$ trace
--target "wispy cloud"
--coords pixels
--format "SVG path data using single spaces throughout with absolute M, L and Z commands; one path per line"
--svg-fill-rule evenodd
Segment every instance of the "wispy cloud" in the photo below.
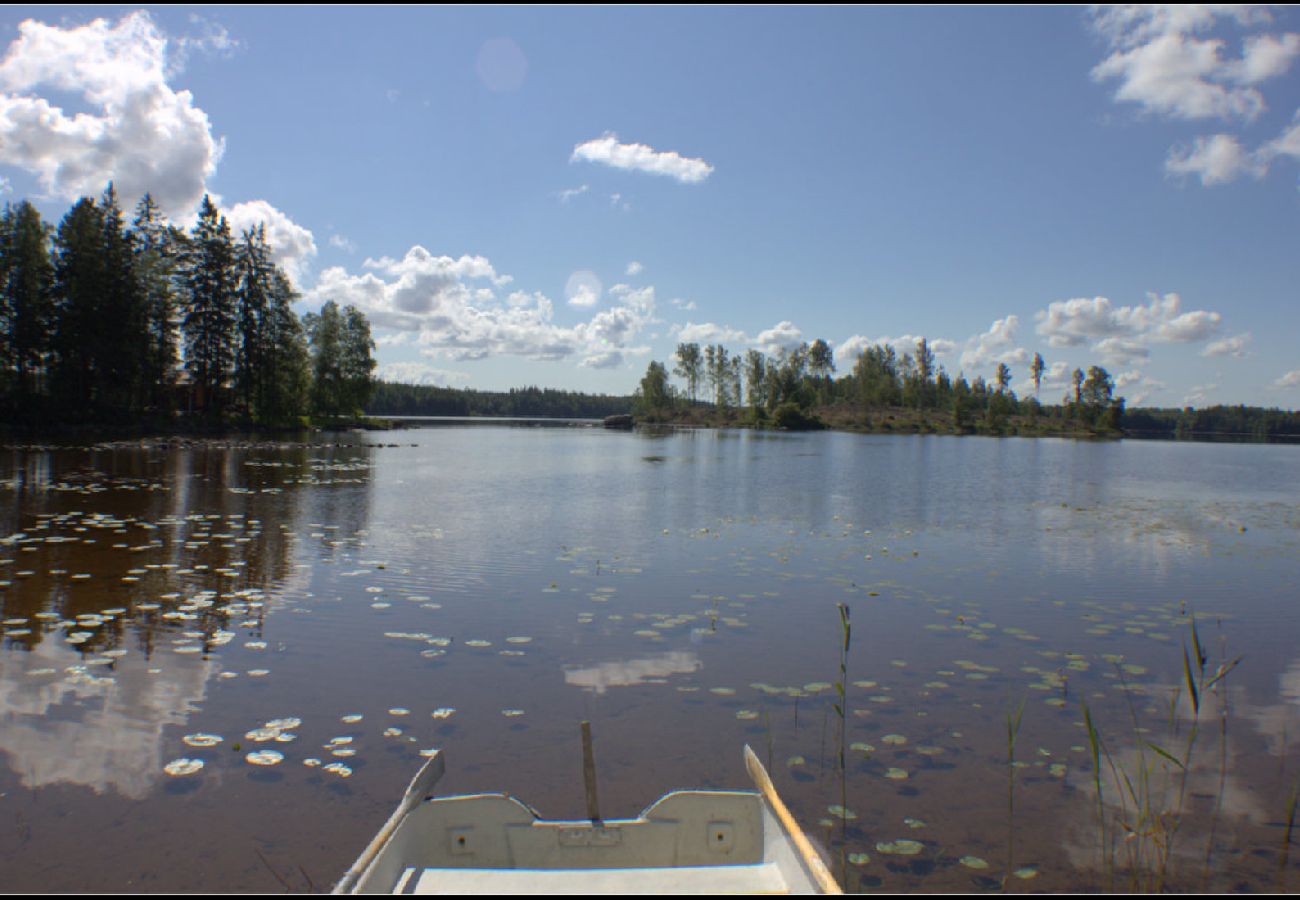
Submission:
M 608 133 L 601 137 L 576 145 L 570 158 L 570 162 L 585 161 L 597 163 L 619 169 L 671 177 L 682 183 L 698 183 L 704 181 L 713 171 L 713 167 L 702 159 L 685 157 L 674 151 L 658 151 L 644 144 L 620 144 L 616 134 Z
M 580 187 L 561 190 L 556 195 L 562 204 L 567 203 L 574 198 L 587 192 L 590 188 L 586 183 L 579 186 Z

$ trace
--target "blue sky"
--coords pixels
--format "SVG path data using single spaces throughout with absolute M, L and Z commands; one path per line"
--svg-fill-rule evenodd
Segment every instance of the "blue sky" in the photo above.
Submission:
M 374 323 L 382 374 L 397 379 L 494 389 L 530 384 L 627 394 L 653 359 L 668 360 L 683 339 L 775 353 L 802 340 L 827 339 L 843 372 L 863 346 L 886 339 L 904 351 L 925 335 L 949 372 L 988 376 L 1005 360 L 1021 395 L 1030 392 L 1027 361 L 1038 351 L 1050 366 L 1043 399 L 1059 399 L 1072 368 L 1105 365 L 1131 403 L 1300 405 L 1300 17 L 1296 8 L 812 8 L 11 8 L 0 10 L 0 169 L 6 199 L 31 198 L 54 220 L 82 193 L 97 194 L 110 177 L 129 202 L 147 188 L 183 223 L 207 190 L 240 228 L 264 221 L 309 310 L 328 300 L 359 305 Z

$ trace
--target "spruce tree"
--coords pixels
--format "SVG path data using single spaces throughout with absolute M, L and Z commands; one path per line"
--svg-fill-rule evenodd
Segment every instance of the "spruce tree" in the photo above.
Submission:
M 236 285 L 235 252 L 228 222 L 218 211 L 207 194 L 200 207 L 199 218 L 192 232 L 186 262 L 186 288 L 184 327 L 186 355 L 185 366 L 199 395 L 199 406 L 206 414 L 219 416 L 223 406 L 223 393 L 233 368 L 235 352 Z
M 97 353 L 101 345 L 96 333 L 100 325 L 98 310 L 99 299 L 104 286 L 104 217 L 92 199 L 82 197 L 69 211 L 60 223 L 56 236 L 54 265 L 55 279 L 54 325 L 51 341 L 54 357 L 52 387 L 58 403 L 69 413 L 81 417 L 91 414 L 97 404 L 100 368 Z
M 273 266 L 263 224 L 244 232 L 236 257 L 236 266 L 238 275 L 237 318 L 238 344 L 235 362 L 235 383 L 237 392 L 243 403 L 245 415 L 260 418 L 266 387 L 268 358 L 274 352 L 268 343 L 268 320 L 270 316 Z
M 138 203 L 132 231 L 136 277 L 144 298 L 146 326 L 146 337 L 142 355 L 142 377 L 147 387 L 146 405 L 156 410 L 170 411 L 172 402 L 172 387 L 175 382 L 178 361 L 179 305 L 178 281 L 181 273 L 186 241 L 183 231 L 167 224 L 154 199 L 147 192 Z
M 110 182 L 101 200 L 102 230 L 102 278 L 95 317 L 97 324 L 94 333 L 101 403 L 110 411 L 136 414 L 144 405 L 144 349 L 149 341 L 146 302 L 135 268 L 135 249 L 114 189 Z
M 50 345 L 50 332 L 53 321 L 53 269 L 49 249 L 49 227 L 42 222 L 39 212 L 26 200 L 14 207 L 7 204 L 0 222 L 0 329 L 0 371 L 13 373 L 12 389 L 7 385 L 2 386 L 19 407 L 25 406 L 30 398 L 43 391 L 42 377 Z

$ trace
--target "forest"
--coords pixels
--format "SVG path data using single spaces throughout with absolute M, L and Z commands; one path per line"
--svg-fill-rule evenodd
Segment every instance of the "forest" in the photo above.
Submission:
M 287 275 L 273 260 L 263 225 L 235 235 L 209 196 L 204 196 L 195 225 L 187 232 L 167 222 L 148 193 L 139 201 L 129 225 L 111 183 L 99 199 L 80 198 L 53 228 L 29 201 L 7 204 L 0 219 L 0 411 L 6 424 L 30 427 L 113 424 L 299 426 L 314 419 L 336 420 L 360 415 L 371 397 L 374 363 L 369 323 L 359 310 L 330 303 L 300 318 L 291 307 L 298 297 Z

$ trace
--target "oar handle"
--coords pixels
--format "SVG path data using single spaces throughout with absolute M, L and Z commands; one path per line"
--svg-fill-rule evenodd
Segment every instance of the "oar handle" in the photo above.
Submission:
M 803 861 L 823 892 L 827 894 L 842 894 L 843 890 L 833 877 L 823 861 L 779 796 L 768 773 L 750 747 L 745 746 L 744 757 L 747 770 L 751 778 L 792 840 Z
M 340 894 L 353 892 L 360 877 L 373 862 L 408 814 L 431 792 L 433 787 L 446 771 L 442 751 L 438 750 L 420 769 L 409 784 L 397 809 L 358 859 L 336 886 L 333 893 Z

